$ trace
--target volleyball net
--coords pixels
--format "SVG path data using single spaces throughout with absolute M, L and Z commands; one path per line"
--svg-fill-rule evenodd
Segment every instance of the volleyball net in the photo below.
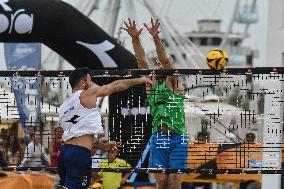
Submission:
M 195 70 L 93 70 L 92 73 L 94 81 L 102 85 L 118 79 L 123 79 L 153 75 L 170 75 L 182 78 L 185 86 L 184 102 L 185 106 L 185 126 L 187 130 L 188 142 L 188 148 L 187 169 L 153 169 L 148 167 L 149 151 L 148 143 L 151 135 L 151 122 L 150 109 L 148 104 L 145 86 L 136 86 L 124 92 L 98 99 L 97 103 L 102 113 L 105 135 L 100 141 L 117 141 L 122 142 L 122 147 L 119 152 L 118 157 L 128 162 L 130 166 L 123 168 L 100 168 L 100 163 L 107 158 L 107 152 L 103 152 L 96 149 L 92 150 L 93 164 L 93 171 L 135 172 L 139 173 L 162 172 L 213 174 L 282 174 L 283 128 L 283 81 L 284 67 L 274 68 L 230 68 L 217 73 L 207 69 Z M 50 149 L 59 135 L 56 130 L 58 126 L 58 111 L 62 101 L 72 94 L 68 79 L 70 71 L 0 71 L 0 108 L 1 112 L 0 137 L 2 157 L 2 168 L 9 171 L 42 170 L 52 171 L 56 170 L 55 164 L 51 164 L 52 155 Z M 45 159 L 49 163 L 38 166 L 33 166 L 21 163 L 24 157 L 32 161 L 34 157 L 30 154 L 25 154 L 26 148 L 32 139 L 28 137 L 34 131 L 34 127 L 40 134 L 40 142 L 45 150 Z M 23 118 L 25 111 L 29 112 L 24 121 Z M 19 111 L 20 106 L 25 107 L 23 112 Z M 20 100 L 18 93 L 22 88 Z

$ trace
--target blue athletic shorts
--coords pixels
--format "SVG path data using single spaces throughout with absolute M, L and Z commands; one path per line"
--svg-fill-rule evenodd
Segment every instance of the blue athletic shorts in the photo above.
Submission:
M 60 185 L 65 187 L 69 189 L 87 189 L 91 183 L 91 175 L 92 171 L 91 164 L 92 166 L 91 152 L 89 149 L 75 145 L 65 144 L 60 148 L 60 152 L 58 160 L 58 169 L 57 167 L 58 174 L 60 178 Z
M 150 139 L 150 148 L 149 167 L 152 168 L 176 169 L 186 169 L 187 167 L 188 149 L 188 137 L 185 133 L 185 135 L 180 135 L 174 132 L 168 131 L 160 131 L 153 133 Z

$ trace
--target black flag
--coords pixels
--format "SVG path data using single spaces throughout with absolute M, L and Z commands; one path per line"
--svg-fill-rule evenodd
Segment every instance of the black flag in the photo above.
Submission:
M 92 69 L 117 68 L 137 68 L 136 60 L 132 53 L 131 53 L 117 43 L 115 39 L 111 37 L 88 18 L 76 9 L 63 1 L 55 0 L 0 0 L 0 42 L 41 42 L 48 46 L 59 54 L 75 67 L 79 67 L 86 66 Z

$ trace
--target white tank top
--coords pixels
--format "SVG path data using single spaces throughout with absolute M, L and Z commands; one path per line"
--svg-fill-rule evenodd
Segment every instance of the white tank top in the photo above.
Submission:
M 62 128 L 63 128 L 64 132 L 62 137 L 63 141 L 66 141 L 74 137 L 77 137 L 82 136 L 88 134 L 93 134 L 95 135 L 104 131 L 103 130 L 101 119 L 101 115 L 99 109 L 97 108 L 88 109 L 83 107 L 80 102 L 80 98 L 79 98 L 82 91 L 83 90 L 79 90 L 74 93 L 70 97 L 66 99 L 60 107 L 59 112 L 59 123 Z

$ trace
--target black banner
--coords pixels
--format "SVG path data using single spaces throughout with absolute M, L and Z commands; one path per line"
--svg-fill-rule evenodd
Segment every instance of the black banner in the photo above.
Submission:
M 116 68 L 120 69 L 125 68 L 137 68 L 136 58 L 127 50 L 117 43 L 115 39 L 111 37 L 88 18 L 76 9 L 63 1 L 55 0 L 0 0 L 0 42 L 41 42 L 43 43 L 59 54 L 74 66 L 79 67 L 86 66 L 92 69 Z

